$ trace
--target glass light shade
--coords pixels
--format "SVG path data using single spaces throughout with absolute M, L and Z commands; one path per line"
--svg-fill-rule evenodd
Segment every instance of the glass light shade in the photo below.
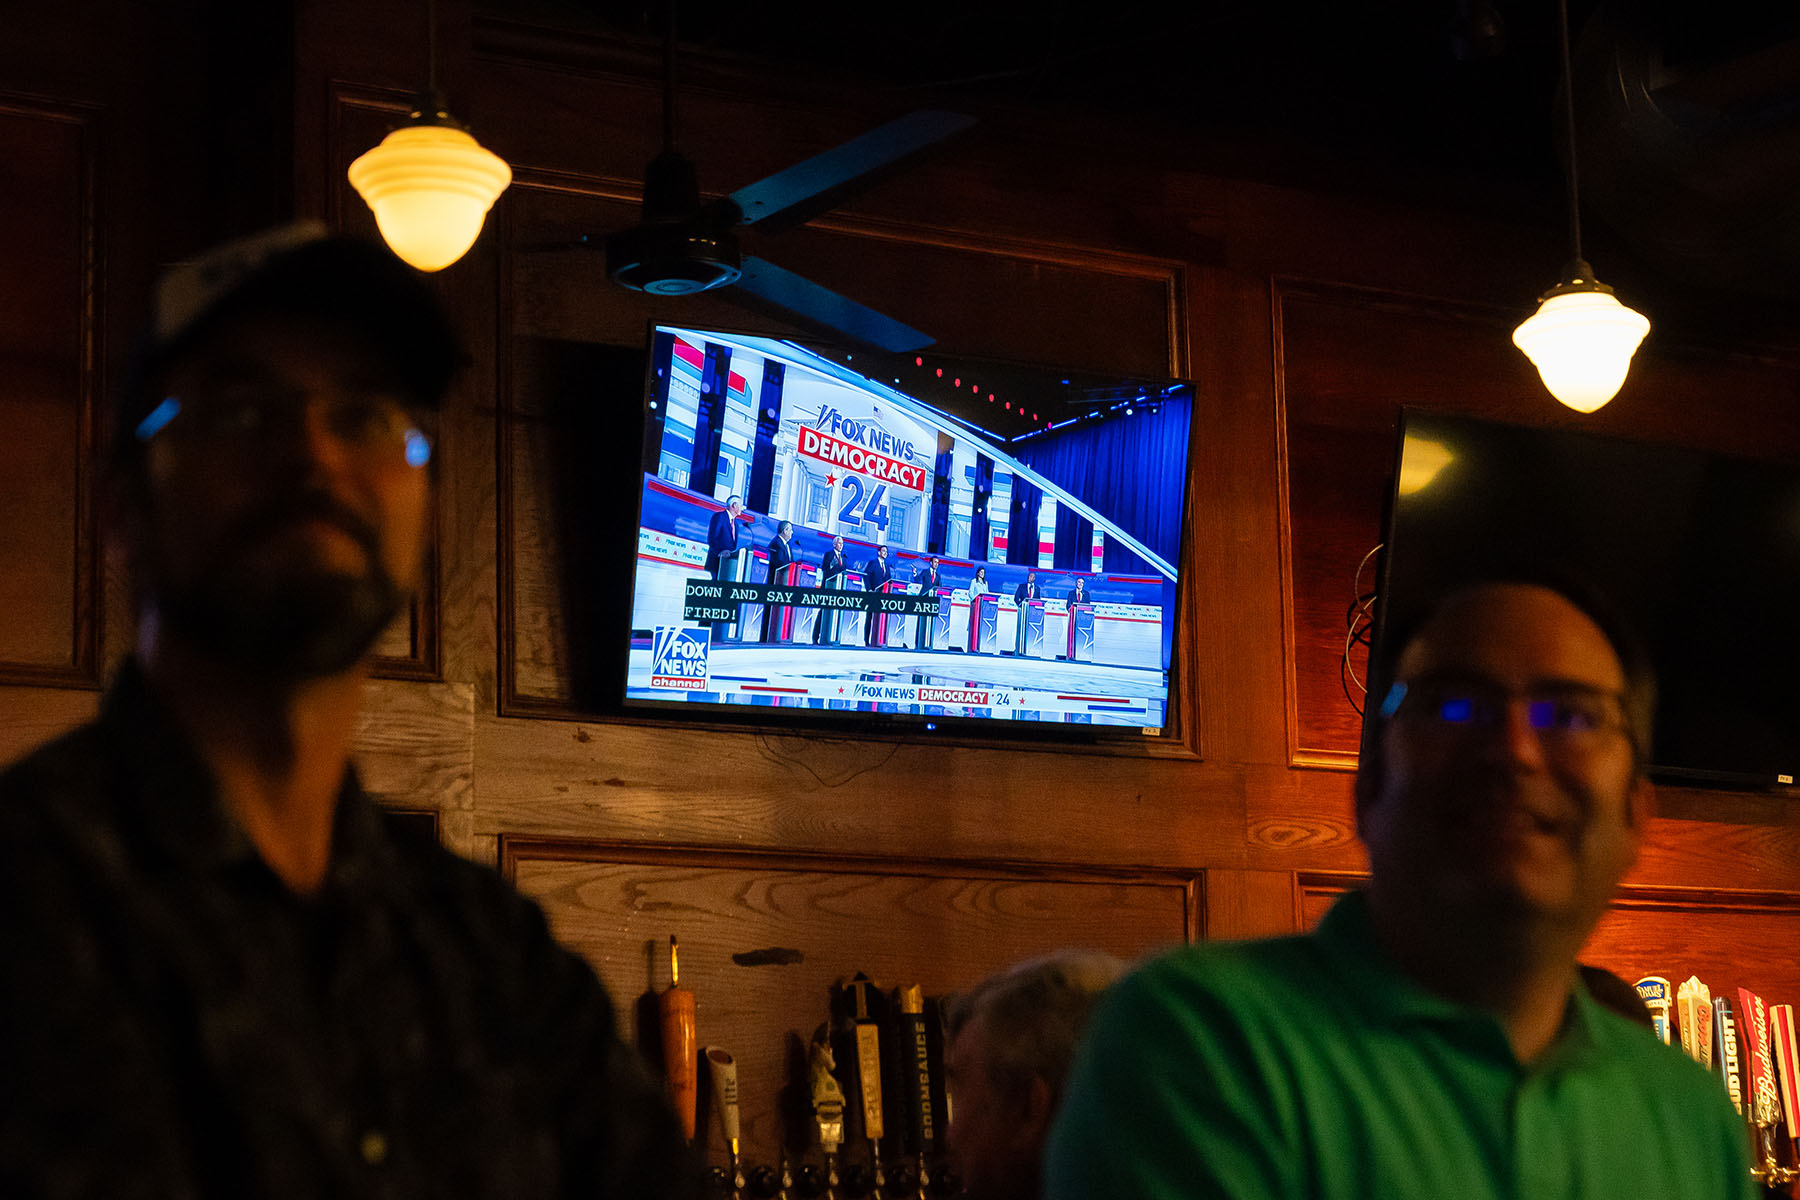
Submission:
M 1634 352 L 1650 328 L 1646 317 L 1618 302 L 1609 290 L 1574 290 L 1546 296 L 1537 312 L 1514 330 L 1513 341 L 1535 365 L 1547 389 L 1563 404 L 1580 412 L 1592 412 L 1609 402 L 1623 385 Z
M 462 258 L 478 236 L 489 208 L 511 181 L 511 171 L 505 161 L 479 145 L 471 135 L 453 125 L 425 124 L 399 127 L 350 165 L 349 180 L 373 211 L 384 240 L 401 259 L 422 271 L 437 271 Z

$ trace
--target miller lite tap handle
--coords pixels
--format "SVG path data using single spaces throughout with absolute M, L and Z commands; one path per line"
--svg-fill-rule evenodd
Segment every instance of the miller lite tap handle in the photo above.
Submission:
M 671 984 L 658 997 L 662 1045 L 668 1094 L 688 1141 L 694 1140 L 696 1129 L 698 1086 L 697 1038 L 695 995 L 692 991 L 679 986 L 678 943 L 675 935 L 670 936 Z

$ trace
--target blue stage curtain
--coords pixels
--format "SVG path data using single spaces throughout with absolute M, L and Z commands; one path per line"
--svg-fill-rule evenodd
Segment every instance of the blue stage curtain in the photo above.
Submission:
M 1092 521 L 1065 506 L 1059 506 L 1057 511 L 1054 559 L 1058 571 L 1088 572 L 1091 567 L 1091 544 L 1094 525 Z
M 1037 521 L 1042 492 L 1035 484 L 1024 478 L 1015 476 L 1012 483 L 1010 525 L 1007 558 L 1007 563 L 1035 567 L 1037 563 L 1038 547 Z
M 1192 405 L 1187 395 L 1159 400 L 1156 412 L 1141 411 L 1130 417 L 1117 415 L 1105 421 L 1074 425 L 1049 437 L 1009 447 L 1014 457 L 1095 509 L 1113 525 L 1131 534 L 1172 565 L 1178 562 L 1187 472 Z M 1104 562 L 1108 570 L 1142 570 L 1144 565 L 1136 554 L 1108 537 Z M 1089 547 L 1084 537 L 1079 547 L 1069 547 L 1081 569 L 1086 570 Z M 1058 513 L 1058 562 L 1064 554 L 1065 514 Z M 1072 539 L 1080 532 L 1071 520 L 1066 531 Z

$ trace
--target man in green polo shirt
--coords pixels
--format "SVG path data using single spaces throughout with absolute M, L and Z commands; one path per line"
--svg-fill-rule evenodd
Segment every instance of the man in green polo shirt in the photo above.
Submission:
M 1090 1026 L 1046 1157 L 1049 1200 L 1189 1197 L 1455 1200 L 1752 1196 L 1745 1130 L 1718 1083 L 1685 1056 L 1595 1003 L 1577 980 L 1576 955 L 1634 860 L 1653 801 L 1644 773 L 1655 688 L 1641 654 L 1590 605 L 1538 584 L 1484 583 L 1453 594 L 1410 635 L 1389 640 L 1399 651 L 1371 727 L 1356 788 L 1358 830 L 1369 852 L 1370 883 L 1340 900 L 1311 935 L 1254 943 L 1189 947 L 1155 960 L 1114 987 Z

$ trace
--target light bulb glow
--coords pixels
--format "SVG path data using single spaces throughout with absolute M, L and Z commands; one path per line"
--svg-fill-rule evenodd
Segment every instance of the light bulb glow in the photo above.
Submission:
M 422 271 L 437 271 L 462 258 L 479 234 L 488 210 L 511 181 L 511 171 L 505 161 L 479 145 L 466 131 L 446 125 L 413 125 L 396 129 L 349 166 L 348 179 L 374 212 L 383 239 L 400 258 Z
M 1547 389 L 1563 404 L 1578 411 L 1593 412 L 1613 398 L 1624 383 L 1633 355 L 1650 328 L 1645 316 L 1619 303 L 1609 292 L 1582 290 L 1553 295 L 1543 300 L 1537 312 L 1514 331 L 1513 340 L 1538 370 Z

